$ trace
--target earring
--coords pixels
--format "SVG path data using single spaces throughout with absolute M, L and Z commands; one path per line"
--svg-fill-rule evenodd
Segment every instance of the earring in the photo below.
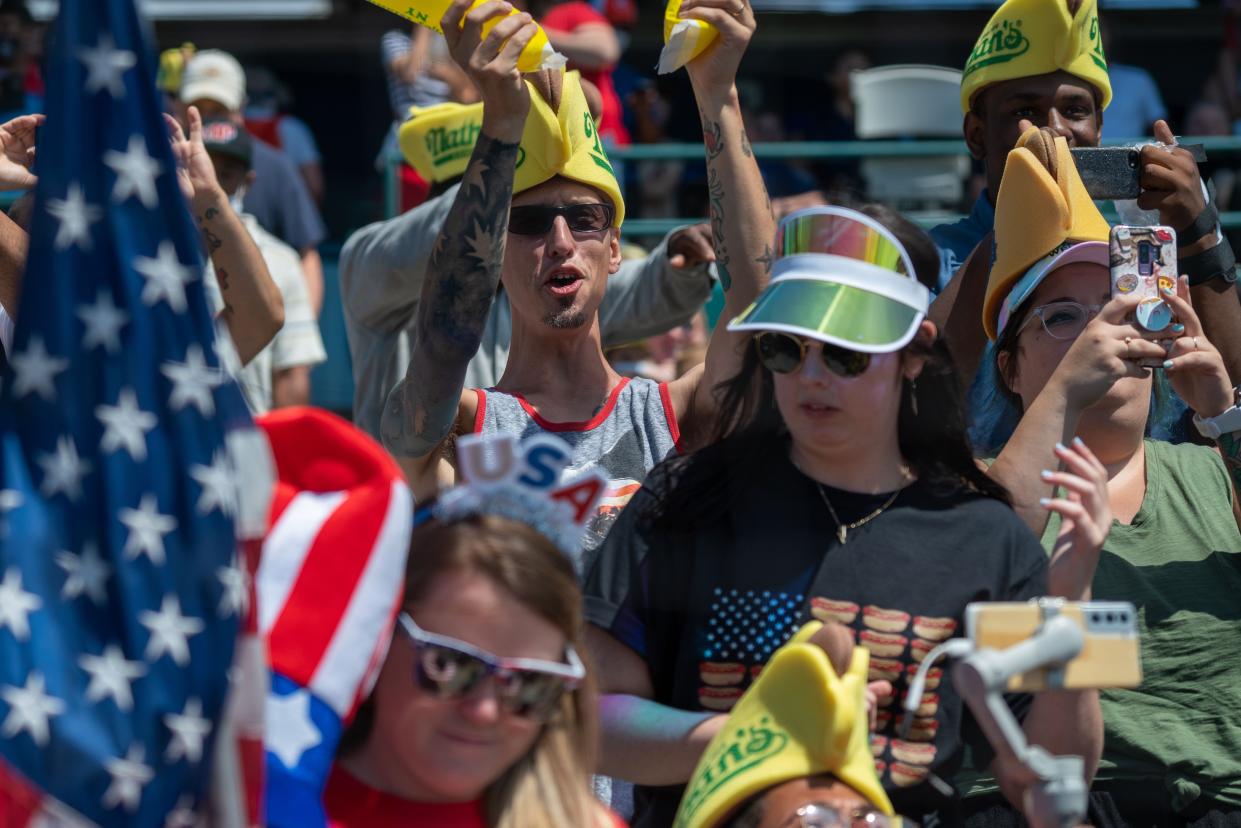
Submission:
M 910 398 L 912 413 L 916 416 L 918 416 L 918 407 L 916 393 L 916 378 L 910 381 Z

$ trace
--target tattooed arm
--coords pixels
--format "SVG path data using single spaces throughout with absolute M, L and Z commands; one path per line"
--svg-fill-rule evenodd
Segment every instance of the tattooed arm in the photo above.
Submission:
M 767 193 L 745 132 L 735 81 L 739 61 L 755 30 L 755 19 L 747 0 L 742 3 L 742 10 L 734 15 L 739 0 L 686 0 L 681 7 L 681 15 L 701 19 L 714 25 L 721 34 L 714 45 L 687 65 L 703 124 L 709 189 L 711 226 L 717 268 L 726 299 L 725 309 L 711 339 L 705 365 L 681 378 L 670 387 L 674 409 L 691 445 L 702 443 L 718 417 L 715 387 L 741 369 L 743 337 L 727 332 L 726 323 L 753 302 L 770 277 L 775 229 Z
M 255 243 L 239 217 L 232 209 L 227 195 L 220 186 L 212 163 L 202 141 L 202 118 L 196 107 L 190 107 L 187 114 L 190 130 L 188 139 L 175 119 L 166 116 L 174 156 L 177 162 L 177 179 L 201 233 L 207 252 L 215 269 L 224 305 L 221 313 L 243 365 L 247 363 L 269 343 L 283 326 L 283 300 Z
M 265 261 L 241 219 L 231 208 L 223 190 L 196 196 L 192 202 L 193 214 L 212 262 L 223 302 L 221 313 L 242 364 L 247 364 L 272 341 L 284 325 L 284 306 L 281 294 L 271 277 Z
M 486 3 L 466 13 L 471 0 L 455 0 L 441 22 L 454 59 L 471 75 L 485 99 L 482 129 L 457 196 L 440 232 L 421 291 L 415 337 L 405 378 L 390 393 L 382 416 L 381 431 L 385 447 L 398 459 L 418 499 L 434 493 L 441 446 L 458 420 L 469 420 L 475 396 L 464 393 L 465 372 L 480 344 L 488 311 L 499 284 L 519 141 L 529 107 L 529 92 L 516 67 L 516 59 L 537 29 L 529 15 L 515 15 L 499 21 L 485 38 L 480 36 L 483 22 L 506 13 L 500 3 Z

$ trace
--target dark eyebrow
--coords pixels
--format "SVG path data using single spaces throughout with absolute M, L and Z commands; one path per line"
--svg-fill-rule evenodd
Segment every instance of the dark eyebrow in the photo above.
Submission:
M 1047 305 L 1062 302 L 1074 302 L 1081 304 L 1078 300 L 1068 296 L 1061 296 L 1063 297 L 1054 298 L 1042 303 L 1044 306 Z
M 1048 97 L 1046 94 L 1030 92 L 1015 92 L 1005 96 L 1002 100 L 1002 104 L 1023 103 L 1035 103 Z

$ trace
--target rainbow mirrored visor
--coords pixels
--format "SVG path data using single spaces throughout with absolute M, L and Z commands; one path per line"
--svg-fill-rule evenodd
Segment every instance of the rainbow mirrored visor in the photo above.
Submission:
M 913 277 L 914 269 L 907 253 L 891 233 L 876 221 L 856 211 L 835 207 L 816 207 L 791 214 L 781 222 L 777 235 L 778 259 L 773 267 L 772 281 L 752 305 L 728 325 L 730 331 L 778 330 L 868 353 L 886 353 L 901 349 L 913 338 L 930 305 L 930 291 Z

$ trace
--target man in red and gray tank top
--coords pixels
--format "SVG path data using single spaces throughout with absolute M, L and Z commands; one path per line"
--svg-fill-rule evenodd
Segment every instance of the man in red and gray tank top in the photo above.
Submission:
M 402 465 L 417 499 L 433 496 L 441 479 L 454 477 L 450 437 L 469 432 L 555 433 L 575 447 L 574 468 L 602 467 L 613 483 L 586 546 L 588 557 L 620 509 L 653 466 L 674 451 L 695 447 L 714 431 L 719 412 L 712 388 L 739 371 L 743 355 L 736 336 L 717 326 L 704 365 L 669 383 L 623 379 L 608 365 L 601 347 L 598 312 L 608 277 L 620 264 L 619 234 L 625 205 L 575 73 L 541 72 L 525 81 L 516 69 L 517 55 L 537 30 L 527 14 L 501 19 L 485 38 L 480 35 L 484 21 L 504 15 L 496 3 L 469 10 L 470 0 L 456 0 L 441 21 L 454 59 L 475 80 L 484 101 L 483 126 L 456 199 L 439 235 L 421 295 L 418 325 L 406 376 L 390 393 L 381 426 L 384 443 Z M 735 83 L 741 48 L 712 50 L 689 66 L 704 128 L 716 263 L 726 295 L 725 319 L 736 316 L 755 299 L 769 277 L 775 226 L 769 211 L 751 209 L 767 202 L 764 186 L 745 135 Z M 512 345 L 507 367 L 495 388 L 464 389 L 466 366 L 478 348 L 490 304 L 501 281 L 512 305 Z

